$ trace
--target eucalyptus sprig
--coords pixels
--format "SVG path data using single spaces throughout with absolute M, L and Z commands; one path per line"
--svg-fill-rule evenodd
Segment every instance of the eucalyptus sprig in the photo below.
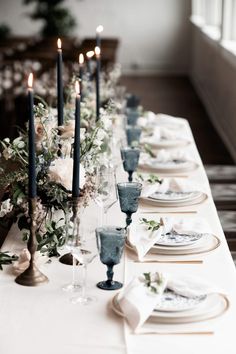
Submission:
M 155 158 L 156 158 L 156 155 L 152 150 L 149 144 L 144 144 L 144 147 L 143 148 L 145 153 L 147 153 L 150 157 Z
M 155 294 L 161 293 L 160 292 L 160 288 L 162 287 L 164 280 L 162 274 L 161 274 L 157 272 L 153 273 L 149 272 L 150 273 L 143 273 L 144 279 L 144 284 L 149 290 Z
M 1 252 L 0 250 L 0 270 L 3 270 L 3 265 L 7 265 L 11 264 L 18 259 L 18 256 L 14 255 L 9 255 L 8 252 Z
M 140 221 L 141 224 L 145 224 L 147 226 L 148 230 L 152 231 L 153 232 L 159 229 L 163 224 L 162 219 L 158 222 L 154 220 L 148 220 L 145 218 L 141 218 Z
M 138 179 L 142 182 L 148 182 L 149 184 L 153 184 L 157 183 L 161 184 L 163 181 L 163 179 L 161 179 L 157 176 L 153 174 L 150 174 L 145 178 L 143 174 L 139 173 L 137 175 Z

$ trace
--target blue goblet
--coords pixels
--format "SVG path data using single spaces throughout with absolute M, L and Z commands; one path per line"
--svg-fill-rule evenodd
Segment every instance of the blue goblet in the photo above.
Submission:
M 131 147 L 121 148 L 121 157 L 123 162 L 123 166 L 125 171 L 128 172 L 129 178 L 128 176 L 128 181 L 131 182 L 132 182 L 133 178 L 132 177 L 133 173 L 137 168 L 139 160 L 140 154 L 140 149 L 138 148 Z
M 119 183 L 117 184 L 119 199 L 121 211 L 125 213 L 126 215 L 126 228 L 131 224 L 132 220 L 132 214 L 136 212 L 138 208 L 138 203 L 142 188 L 142 184 L 137 182 L 125 182 L 123 183 Z
M 139 111 L 135 108 L 128 108 L 126 109 L 127 123 L 128 125 L 135 126 L 137 123 L 137 121 L 139 117 Z
M 99 253 L 101 262 L 107 266 L 107 280 L 99 282 L 97 285 L 100 289 L 107 290 L 115 290 L 119 289 L 124 285 L 121 283 L 112 279 L 114 274 L 113 269 L 114 265 L 119 264 L 123 252 L 125 241 L 125 229 L 123 228 L 111 226 L 106 226 L 104 227 L 100 227 L 95 230 L 96 234 L 98 251 Z
M 126 130 L 127 142 L 129 146 L 131 146 L 139 143 L 142 129 L 140 127 L 128 126 L 127 125 Z

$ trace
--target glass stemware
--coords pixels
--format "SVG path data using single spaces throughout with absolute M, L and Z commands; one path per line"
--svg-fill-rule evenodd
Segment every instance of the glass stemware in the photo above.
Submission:
M 142 188 L 142 184 L 137 182 L 125 182 L 123 183 L 119 183 L 117 184 L 119 199 L 121 211 L 125 213 L 126 215 L 126 228 L 131 224 L 132 220 L 132 214 L 136 212 L 138 208 L 138 203 Z
M 109 167 L 109 168 L 102 166 L 101 168 L 97 170 L 96 179 L 96 190 L 95 201 L 101 209 L 101 214 L 100 225 L 107 224 L 107 214 L 112 205 L 115 204 L 118 199 L 116 185 L 116 178 L 114 169 Z
M 97 251 L 95 238 L 94 237 L 92 238 L 85 238 L 82 243 L 78 246 L 72 248 L 72 254 L 73 256 L 80 265 L 82 268 L 83 276 L 82 274 L 81 295 L 77 296 L 71 298 L 71 303 L 76 304 L 88 305 L 93 302 L 96 301 L 96 298 L 87 294 L 87 268 L 88 264 L 90 264 L 97 255 Z
M 139 127 L 131 126 L 127 126 L 126 129 L 127 144 L 130 146 L 134 145 L 134 144 L 138 145 L 140 140 L 142 129 Z
M 140 149 L 138 148 L 127 147 L 121 149 L 121 157 L 123 162 L 123 166 L 125 171 L 128 172 L 129 178 L 128 176 L 128 181 L 131 182 L 132 182 L 133 178 L 132 177 L 133 173 L 137 168 L 139 160 L 140 154 Z
M 137 108 L 127 108 L 126 110 L 127 124 L 133 126 L 135 126 L 137 123 L 137 121 L 139 117 L 139 110 L 138 112 Z
M 71 254 L 72 258 L 72 279 L 71 283 L 65 285 L 61 288 L 65 291 L 69 291 L 74 292 L 81 290 L 81 286 L 78 280 L 78 262 L 75 258 L 72 253 L 72 251 L 77 244 L 78 244 L 79 234 L 80 217 L 81 215 L 79 211 L 75 214 L 74 214 L 72 210 L 74 205 L 73 202 L 69 202 L 67 210 L 65 215 L 66 229 L 66 237 L 65 246 L 66 248 L 69 252 L 69 257 Z
M 100 289 L 107 290 L 115 290 L 119 289 L 124 285 L 121 283 L 112 279 L 114 274 L 113 269 L 114 265 L 119 264 L 123 252 L 125 241 L 125 233 L 126 235 L 125 229 L 118 227 L 110 226 L 108 227 L 101 227 L 96 229 L 97 244 L 98 250 L 100 257 L 101 262 L 107 266 L 107 280 L 99 282 L 97 285 Z

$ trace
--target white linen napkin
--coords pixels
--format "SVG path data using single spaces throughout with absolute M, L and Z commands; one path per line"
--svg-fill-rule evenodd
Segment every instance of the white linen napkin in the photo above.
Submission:
M 177 140 L 189 141 L 191 140 L 189 136 L 181 131 L 175 129 L 175 127 L 155 126 L 151 136 L 146 137 L 142 140 L 150 143 L 155 143 L 160 141 L 161 140 L 166 140 L 170 141 Z
M 158 240 L 164 232 L 164 228 L 162 224 L 159 229 L 155 231 L 148 230 L 146 225 L 142 224 L 139 222 L 136 223 L 131 224 L 128 230 L 127 238 L 129 242 L 135 250 L 138 256 L 139 261 L 140 260 L 144 259 L 143 258 L 148 252 L 151 248 Z
M 208 234 L 212 233 L 211 227 L 210 226 L 205 219 L 199 217 L 193 218 L 179 218 L 170 217 L 166 218 L 162 218 L 163 226 L 163 232 L 167 233 L 173 230 L 179 234 L 183 234 L 192 235 L 196 234 L 196 231 L 199 234 Z
M 162 193 L 166 193 L 167 191 L 178 192 L 193 192 L 200 191 L 206 193 L 205 188 L 192 181 L 187 180 L 183 178 L 164 178 L 161 184 L 159 183 L 151 184 L 147 182 L 143 182 L 141 197 L 147 198 L 153 194 L 157 192 Z
M 161 297 L 166 287 L 167 283 L 168 276 L 158 273 L 157 277 L 158 275 L 162 279 L 162 283 L 158 287 L 158 293 L 153 293 L 149 288 L 145 286 L 144 277 L 143 275 L 139 277 L 134 278 L 122 292 L 118 294 L 117 300 L 121 309 L 127 320 L 130 326 L 134 331 L 141 327 L 150 315 L 161 299 Z
M 140 332 L 143 325 L 150 316 L 160 301 L 163 293 L 166 288 L 171 290 L 180 295 L 191 298 L 198 296 L 202 296 L 217 293 L 224 293 L 223 291 L 211 284 L 201 278 L 188 276 L 181 277 L 173 275 L 156 273 L 151 273 L 151 277 L 154 279 L 157 274 L 159 274 L 163 280 L 163 282 L 159 288 L 157 294 L 153 293 L 145 284 L 144 277 L 143 275 L 135 278 L 129 283 L 117 297 L 117 301 L 132 330 L 136 332 Z
M 194 161 L 194 160 L 189 153 L 184 150 L 170 150 L 163 149 L 159 150 L 156 156 L 157 157 L 150 157 L 150 155 L 146 153 L 142 153 L 140 157 L 140 165 L 145 164 L 149 166 L 155 167 L 157 165 L 166 163 L 175 163 L 176 167 L 177 166 L 179 165 L 174 162 L 174 160 L 180 160 L 184 162 Z

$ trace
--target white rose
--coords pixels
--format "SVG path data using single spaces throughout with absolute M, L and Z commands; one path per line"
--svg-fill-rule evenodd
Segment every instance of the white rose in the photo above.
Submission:
M 7 199 L 1 203 L 0 213 L 0 217 L 4 217 L 7 214 L 12 211 L 13 207 L 13 204 L 12 206 L 11 202 L 9 198 Z
M 112 121 L 110 117 L 108 116 L 102 116 L 101 119 L 105 130 L 109 130 L 110 129 L 112 125 Z
M 71 191 L 72 189 L 73 167 L 73 159 L 71 158 L 66 158 L 64 159 L 60 158 L 56 158 L 51 164 L 49 168 L 48 175 L 50 181 L 53 182 L 60 184 L 68 190 Z M 82 165 L 80 163 L 80 188 L 82 189 L 85 183 L 85 171 Z

